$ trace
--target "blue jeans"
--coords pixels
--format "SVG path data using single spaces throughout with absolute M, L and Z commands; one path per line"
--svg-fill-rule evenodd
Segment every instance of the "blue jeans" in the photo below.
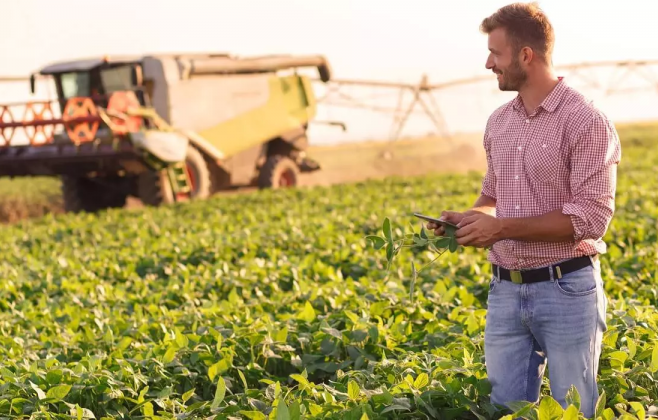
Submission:
M 526 284 L 518 284 L 498 278 L 495 271 L 490 284 L 485 331 L 485 363 L 489 379 L 492 385 L 491 403 L 503 405 L 512 401 L 538 402 L 546 363 L 549 370 L 548 375 L 552 397 L 566 409 L 566 395 L 571 385 L 575 385 L 581 399 L 581 411 L 587 418 L 592 417 L 599 394 L 596 381 L 602 344 L 602 335 L 607 328 L 606 321 L 607 298 L 604 293 L 599 260 L 594 260 L 593 265 L 564 275 L 558 279 L 556 274 L 548 281 Z

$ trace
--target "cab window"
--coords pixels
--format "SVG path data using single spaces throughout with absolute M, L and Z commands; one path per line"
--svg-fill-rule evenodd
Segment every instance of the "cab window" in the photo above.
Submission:
M 100 71 L 100 76 L 102 85 L 106 94 L 110 94 L 117 91 L 134 90 L 133 75 L 134 70 L 132 66 L 120 66 L 118 67 L 114 67 L 102 69 Z
M 78 96 L 90 96 L 90 76 L 88 72 L 74 72 L 72 73 L 65 73 L 61 75 L 61 84 L 63 96 L 66 99 Z

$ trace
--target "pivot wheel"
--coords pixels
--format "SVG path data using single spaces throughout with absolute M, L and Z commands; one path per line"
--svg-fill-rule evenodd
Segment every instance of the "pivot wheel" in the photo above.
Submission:
M 187 150 L 187 154 L 185 162 L 185 171 L 189 179 L 191 191 L 188 193 L 179 193 L 175 195 L 169 180 L 167 170 L 157 171 L 148 171 L 140 175 L 138 182 L 138 189 L 139 197 L 145 205 L 154 206 L 173 203 L 177 201 L 184 201 L 208 198 L 212 192 L 212 178 L 206 161 L 202 155 L 196 148 L 189 146 Z
M 286 188 L 293 187 L 298 185 L 300 171 L 297 165 L 293 160 L 286 156 L 280 155 L 275 155 L 270 157 L 269 157 L 261 169 L 259 174 L 258 183 L 259 189 L 270 188 L 276 189 L 279 188 Z

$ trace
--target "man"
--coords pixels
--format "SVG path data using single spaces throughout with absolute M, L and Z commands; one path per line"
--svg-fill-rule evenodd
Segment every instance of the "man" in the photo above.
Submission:
M 581 398 L 581 412 L 591 418 L 599 395 L 596 381 L 606 314 L 607 298 L 604 293 L 598 256 L 607 250 L 602 239 L 613 216 L 616 187 L 616 170 L 621 157 L 620 145 L 615 128 L 605 115 L 554 73 L 551 56 L 554 42 L 553 26 L 537 5 L 515 3 L 502 8 L 482 22 L 481 30 L 488 35 L 489 55 L 485 66 L 495 73 L 501 90 L 519 92 L 516 97 L 496 110 L 487 121 L 483 142 L 487 157 L 488 169 L 482 183 L 481 195 L 472 208 L 465 212 L 444 211 L 441 218 L 458 225 L 457 240 L 462 246 L 490 247 L 489 257 L 493 270 L 489 293 L 485 340 L 486 367 L 492 386 L 491 402 L 503 405 L 515 400 L 538 401 L 542 376 L 547 362 L 552 395 L 563 407 L 567 406 L 565 397 L 571 385 L 575 386 Z M 445 231 L 431 222 L 427 227 L 440 236 Z

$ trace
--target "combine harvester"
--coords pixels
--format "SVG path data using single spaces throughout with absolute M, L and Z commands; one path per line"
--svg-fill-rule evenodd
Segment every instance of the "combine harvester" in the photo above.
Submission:
M 296 186 L 300 173 L 318 170 L 319 164 L 306 156 L 308 123 L 316 116 L 317 104 L 310 78 L 297 74 L 296 68 L 315 67 L 324 83 L 330 80 L 330 67 L 322 56 L 271 56 L 240 59 L 229 55 L 153 55 L 130 58 L 103 58 L 57 63 L 41 69 L 39 75 L 50 79 L 56 88 L 57 100 L 0 105 L 0 177 L 60 176 L 66 212 L 93 211 L 124 206 L 128 196 L 138 197 L 145 205 L 155 206 L 193 199 L 204 199 L 216 192 L 244 185 L 271 188 Z M 15 134 L 22 129 L 26 139 L 22 144 L 16 141 Z M 31 92 L 35 93 L 36 75 L 30 77 Z M 277 71 L 294 69 L 289 75 L 280 75 Z

